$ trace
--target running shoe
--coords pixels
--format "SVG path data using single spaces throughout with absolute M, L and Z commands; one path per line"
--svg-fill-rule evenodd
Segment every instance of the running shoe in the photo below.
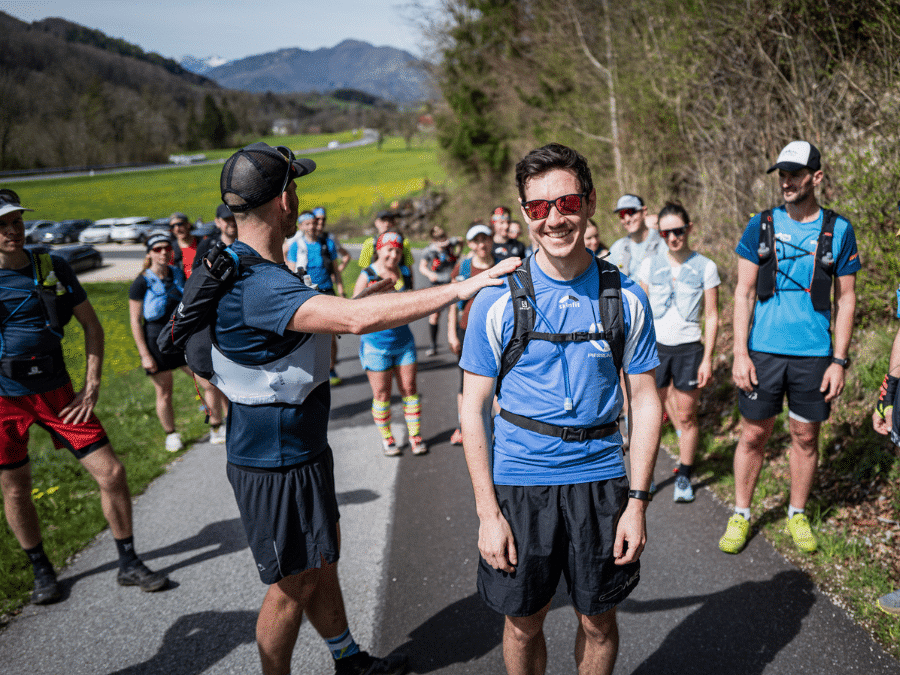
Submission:
M 51 604 L 61 599 L 62 595 L 54 570 L 49 570 L 35 577 L 34 588 L 31 597 L 31 602 L 38 605 Z
M 168 578 L 166 574 L 162 572 L 153 572 L 140 560 L 125 571 L 120 570 L 117 576 L 117 581 L 120 586 L 139 586 L 143 592 L 153 592 L 161 590 L 168 585 Z
M 217 429 L 211 428 L 210 432 L 209 441 L 211 444 L 220 445 L 226 443 L 226 436 L 224 424 Z
M 420 436 L 414 436 L 409 439 L 411 450 L 414 455 L 422 455 L 428 453 L 428 449 L 426 444 Z
M 330 386 L 337 386 L 343 383 L 342 379 L 337 375 L 336 371 L 332 369 L 329 376 Z
M 389 439 L 382 439 L 384 454 L 387 456 L 398 456 L 402 454 L 400 449 L 397 445 L 394 438 L 390 437 Z
M 891 593 L 885 595 L 879 598 L 876 605 L 883 611 L 891 615 L 900 616 L 900 590 L 896 590 Z
M 184 445 L 181 437 L 178 432 L 173 432 L 168 434 L 167 435 L 165 441 L 165 447 L 168 452 L 176 452 L 183 449 Z
M 458 428 L 454 430 L 454 431 L 451 437 L 450 442 L 451 445 L 463 445 L 463 440 L 460 428 Z
M 742 515 L 735 513 L 730 518 L 727 525 L 726 531 L 719 541 L 719 547 L 721 551 L 731 554 L 737 554 L 744 548 L 749 532 L 749 522 Z
M 335 675 L 401 675 L 407 672 L 408 666 L 407 656 L 403 654 L 392 654 L 380 659 L 370 655 L 363 650 L 353 655 L 335 660 Z
M 682 474 L 676 476 L 674 491 L 674 502 L 679 503 L 686 503 L 691 502 L 695 499 L 694 491 L 689 478 Z
M 807 517 L 802 513 L 797 513 L 787 522 L 786 531 L 790 533 L 796 546 L 802 551 L 810 553 L 816 551 L 817 547 L 817 541 L 813 534 Z

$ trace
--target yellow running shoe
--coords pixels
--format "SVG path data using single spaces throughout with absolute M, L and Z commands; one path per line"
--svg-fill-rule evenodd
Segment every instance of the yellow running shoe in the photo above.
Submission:
M 731 554 L 737 554 L 744 548 L 749 532 L 749 522 L 742 515 L 735 513 L 729 519 L 725 533 L 721 538 L 719 542 L 719 547 L 721 551 Z
M 796 546 L 802 551 L 810 553 L 816 551 L 817 547 L 817 541 L 813 534 L 808 520 L 804 513 L 797 513 L 787 522 L 786 531 L 790 533 Z

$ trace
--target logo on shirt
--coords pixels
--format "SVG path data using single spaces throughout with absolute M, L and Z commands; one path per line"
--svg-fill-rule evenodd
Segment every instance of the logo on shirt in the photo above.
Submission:
M 38 366 L 34 365 L 33 365 L 26 375 L 27 376 L 34 376 L 42 374 L 43 372 Z
M 592 357 L 607 356 L 611 355 L 611 349 L 608 342 L 604 340 L 591 340 L 590 343 L 600 354 L 591 354 Z M 599 323 L 592 323 L 589 328 L 589 332 L 602 332 L 603 330 L 602 324 L 598 322 Z
M 559 301 L 559 309 L 574 308 L 580 307 L 580 303 L 579 299 L 573 296 L 569 295 L 564 295 Z
M 791 242 L 791 235 L 787 233 L 776 233 L 775 238 L 783 242 Z

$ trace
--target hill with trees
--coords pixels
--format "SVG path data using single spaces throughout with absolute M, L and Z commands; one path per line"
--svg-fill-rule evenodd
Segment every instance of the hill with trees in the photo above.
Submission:
M 175 61 L 141 51 L 140 47 L 61 19 L 48 19 L 30 24 L 0 12 L 0 170 L 10 170 L 165 162 L 170 153 L 239 146 L 271 132 L 275 123 L 290 133 L 339 131 L 360 127 L 373 127 L 385 132 L 403 130 L 408 114 L 399 112 L 396 105 L 363 92 L 304 94 L 255 93 L 225 89 L 206 77 L 188 71 Z

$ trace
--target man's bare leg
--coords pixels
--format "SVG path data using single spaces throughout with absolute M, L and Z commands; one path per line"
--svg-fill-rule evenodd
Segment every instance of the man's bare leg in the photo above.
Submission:
M 546 642 L 543 630 L 543 624 L 550 607 L 549 602 L 545 607 L 533 615 L 526 617 L 506 617 L 503 636 L 503 647 L 504 659 L 508 675 L 542 675 L 546 672 L 547 656 Z
M 4 512 L 10 528 L 23 549 L 30 549 L 40 544 L 42 540 L 37 512 L 33 502 L 31 492 L 32 488 L 31 467 L 30 462 L 19 468 L 0 470 L 0 487 L 4 501 Z
M 579 624 L 576 636 L 575 651 L 575 661 L 579 675 L 611 675 L 616 661 L 619 644 L 619 636 L 615 608 L 602 614 L 594 616 L 587 616 L 575 611 Z
M 736 508 L 750 508 L 755 488 L 763 463 L 765 446 L 773 431 L 775 417 L 764 420 L 750 420 L 742 417 L 742 425 L 741 434 L 734 456 L 735 497 Z
M 79 460 L 97 482 L 100 490 L 101 506 L 114 538 L 122 539 L 132 536 L 132 508 L 131 497 L 127 482 L 125 469 L 113 451 L 108 443 Z
M 789 416 L 789 427 L 792 441 L 790 459 L 791 482 L 790 505 L 798 509 L 804 509 L 812 488 L 818 461 L 818 442 L 821 423 L 817 422 L 802 422 Z
M 322 570 L 318 569 L 310 569 L 296 575 L 289 576 L 270 586 L 262 604 L 257 622 L 256 635 L 262 666 L 263 675 L 285 675 L 290 672 L 290 665 L 304 610 L 308 605 L 320 579 Z

